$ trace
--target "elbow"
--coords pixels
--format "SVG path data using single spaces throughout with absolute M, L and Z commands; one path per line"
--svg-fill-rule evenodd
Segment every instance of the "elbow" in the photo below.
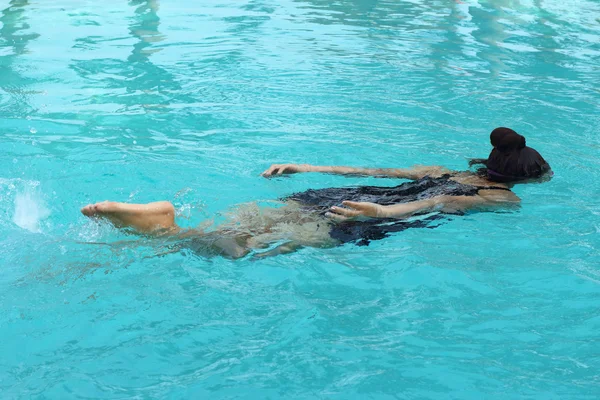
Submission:
M 458 198 L 456 196 L 446 195 L 442 195 L 431 199 L 432 203 L 432 207 L 435 211 L 436 210 L 440 209 L 448 205 L 456 203 Z

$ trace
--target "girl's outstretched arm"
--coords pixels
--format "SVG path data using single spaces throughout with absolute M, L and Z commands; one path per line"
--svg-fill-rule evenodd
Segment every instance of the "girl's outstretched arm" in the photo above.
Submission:
M 400 219 L 409 217 L 416 214 L 420 214 L 435 211 L 440 211 L 450 213 L 464 211 L 472 209 L 492 209 L 514 207 L 520 203 L 520 199 L 513 193 L 508 191 L 490 190 L 481 190 L 480 193 L 474 196 L 452 196 L 446 195 L 410 202 L 383 206 L 376 203 L 344 201 L 343 204 L 346 207 L 332 207 L 326 215 L 330 218 L 339 221 L 360 217 L 375 218 L 395 218 Z
M 369 176 L 387 178 L 396 178 L 416 180 L 426 176 L 437 177 L 453 172 L 441 166 L 416 166 L 409 168 L 368 168 L 340 166 L 317 166 L 306 164 L 274 164 L 261 174 L 265 177 L 280 176 L 286 174 L 291 174 L 305 172 L 314 172 L 355 176 Z

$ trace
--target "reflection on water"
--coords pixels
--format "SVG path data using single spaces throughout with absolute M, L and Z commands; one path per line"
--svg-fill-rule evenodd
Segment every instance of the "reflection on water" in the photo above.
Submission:
M 148 61 L 148 56 L 161 50 L 160 48 L 152 47 L 154 44 L 162 42 L 166 37 L 159 32 L 160 19 L 158 16 L 159 4 L 158 0 L 131 0 L 128 5 L 136 7 L 135 14 L 129 27 L 130 34 L 140 40 L 132 47 L 134 47 L 128 60 L 133 62 L 138 61 Z
M 150 56 L 160 51 L 155 45 L 165 40 L 165 36 L 159 32 L 160 20 L 158 15 L 159 5 L 159 0 L 134 0 L 129 2 L 129 5 L 135 7 L 134 16 L 130 20 L 129 31 L 137 40 L 128 59 L 130 65 L 124 65 L 125 74 L 131 79 L 126 80 L 128 92 L 133 93 L 142 90 L 146 100 L 151 93 L 155 101 L 142 103 L 138 104 L 147 112 L 154 110 L 159 111 L 170 104 L 170 91 L 181 89 L 171 73 L 150 60 Z
M 159 7 L 159 0 L 134 0 L 129 2 L 129 6 L 133 7 L 134 15 L 128 19 L 128 29 L 130 33 L 136 40 L 129 55 L 126 60 L 114 58 L 101 58 L 90 60 L 73 61 L 71 66 L 79 75 L 99 88 L 107 88 L 112 90 L 101 97 L 89 98 L 82 98 L 80 102 L 87 103 L 91 102 L 109 104 L 116 107 L 115 112 L 131 114 L 160 111 L 169 106 L 172 97 L 172 92 L 181 89 L 171 73 L 151 60 L 151 56 L 161 50 L 155 46 L 165 40 L 165 36 L 159 31 L 160 19 L 158 15 Z M 79 39 L 84 42 L 94 40 L 93 36 Z
M 517 57 L 538 57 L 558 74 L 569 73 L 559 68 L 564 61 L 564 54 L 556 53 L 556 49 L 563 48 L 563 52 L 583 58 L 585 54 L 596 53 L 573 50 L 593 45 L 595 36 L 571 36 L 568 28 L 579 12 L 560 14 L 549 9 L 549 5 L 537 0 L 532 5 L 513 0 L 490 1 L 469 1 L 399 2 L 383 0 L 375 1 L 356 0 L 344 2 L 332 2 L 324 0 L 293 0 L 304 13 L 302 21 L 322 25 L 337 25 L 355 28 L 354 35 L 366 39 L 373 38 L 380 49 L 396 51 L 396 57 L 410 59 L 416 52 L 425 57 L 431 56 L 442 64 L 434 65 L 406 64 L 403 69 L 417 68 L 446 67 L 456 69 L 446 62 L 450 60 L 460 63 L 459 71 L 467 68 L 474 72 L 482 72 L 495 78 L 510 71 Z M 390 39 L 387 44 L 381 42 L 382 35 Z M 583 29 L 593 29 L 592 25 L 584 25 Z M 342 32 L 337 32 L 338 39 L 342 36 Z M 530 62 L 523 65 L 526 70 Z M 586 8 L 592 4 L 585 3 Z
M 36 33 L 26 33 L 21 31 L 26 31 L 31 28 L 27 22 L 26 11 L 26 7 L 30 5 L 29 1 L 25 0 L 12 0 L 7 8 L 3 10 L 0 19 L 2 26 L 0 29 L 0 47 L 11 46 L 15 55 L 26 53 L 26 49 L 28 42 L 41 36 Z
M 510 391 L 517 397 L 534 397 L 551 388 L 559 398 L 595 397 L 599 362 L 588 357 L 597 345 L 598 273 L 598 208 L 593 195 L 599 165 L 597 60 L 600 26 L 591 15 L 598 0 L 579 0 L 576 7 L 553 0 L 506 1 L 476 0 L 314 0 L 186 2 L 182 0 L 93 2 L 15 1 L 4 0 L 0 9 L 0 80 L 11 88 L 48 90 L 49 112 L 33 115 L 39 145 L 29 146 L 25 102 L 6 113 L 18 96 L 0 89 L 0 177 L 39 181 L 40 196 L 51 213 L 35 234 L 19 226 L 32 227 L 30 202 L 23 202 L 23 216 L 12 219 L 16 191 L 6 183 L 0 193 L 0 305 L 1 342 L 7 349 L 0 364 L 0 391 L 5 399 L 40 392 L 51 398 L 69 398 L 85 392 L 95 397 L 196 398 L 252 393 L 257 399 L 291 392 L 300 397 L 370 397 L 461 398 L 470 387 L 473 399 Z M 190 211 L 189 228 L 237 204 L 278 198 L 310 188 L 363 185 L 392 185 L 396 182 L 313 174 L 264 181 L 257 175 L 274 161 L 400 167 L 422 162 L 465 168 L 465 157 L 488 153 L 487 127 L 498 122 L 525 132 L 529 144 L 539 149 L 556 170 L 556 178 L 543 185 L 523 185 L 515 189 L 525 202 L 518 213 L 485 213 L 461 217 L 435 230 L 410 230 L 365 248 L 309 249 L 269 260 L 231 262 L 217 257 L 208 261 L 178 253 L 168 254 L 168 244 L 147 241 L 83 219 L 77 207 L 106 199 L 137 202 L 167 199 Z M 22 138 L 3 130 L 18 121 L 24 128 Z
M 9 94 L 9 98 L 4 99 L 0 90 L 0 110 L 8 115 L 21 116 L 26 115 L 31 112 L 30 97 L 33 93 L 26 89 L 28 80 L 19 73 L 18 60 L 20 56 L 28 52 L 27 47 L 28 43 L 41 35 L 27 32 L 30 28 L 27 19 L 27 7 L 31 4 L 26 0 L 12 0 L 7 8 L 2 11 L 0 18 L 1 25 L 0 32 L 0 89 Z M 10 48 L 10 53 L 5 52 Z

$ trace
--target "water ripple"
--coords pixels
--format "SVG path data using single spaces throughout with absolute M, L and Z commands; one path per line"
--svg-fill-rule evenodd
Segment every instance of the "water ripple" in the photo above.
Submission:
M 134 0 L 99 8 L 96 3 L 10 1 L 0 5 L 0 256 L 3 272 L 0 277 L 0 389 L 5 397 L 90 398 L 334 398 L 595 398 L 598 392 L 597 310 L 600 305 L 598 168 L 598 57 L 600 53 L 600 5 L 594 1 L 408 1 L 347 1 L 305 0 L 186 3 L 182 1 Z M 138 202 L 166 199 L 175 202 L 182 224 L 192 226 L 222 215 L 239 203 L 273 199 L 308 188 L 358 184 L 393 184 L 387 181 L 306 174 L 266 181 L 257 175 L 273 161 L 394 167 L 421 163 L 466 168 L 466 159 L 488 153 L 487 132 L 500 124 L 514 127 L 547 158 L 557 175 L 549 184 L 516 187 L 524 205 L 518 212 L 478 214 L 454 218 L 436 229 L 410 230 L 365 247 L 347 246 L 331 249 L 305 249 L 295 254 L 261 261 L 209 259 L 186 253 L 167 253 L 164 242 L 137 238 L 85 220 L 76 210 L 83 204 L 104 199 Z

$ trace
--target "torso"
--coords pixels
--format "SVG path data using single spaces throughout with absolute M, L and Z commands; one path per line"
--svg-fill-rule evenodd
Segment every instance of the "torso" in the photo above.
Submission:
M 288 196 L 282 200 L 298 204 L 305 214 L 314 213 L 321 215 L 328 211 L 331 206 L 341 206 L 344 200 L 359 202 L 371 202 L 383 205 L 388 205 L 422 200 L 439 196 L 481 196 L 487 199 L 497 201 L 510 201 L 512 197 L 516 197 L 505 184 L 492 182 L 469 173 L 441 173 L 435 174 L 391 187 L 366 186 L 318 189 L 312 189 Z M 393 232 L 397 232 L 412 227 L 432 227 L 444 217 L 442 213 L 413 221 L 392 219 L 344 222 L 333 225 L 330 232 L 331 237 L 342 242 L 357 241 L 357 244 L 367 244 L 371 240 L 380 239 Z
M 493 196 L 500 199 L 515 195 L 504 184 L 491 182 L 468 173 L 460 173 L 456 174 L 443 174 L 439 176 L 428 176 L 393 187 L 386 187 L 366 186 L 309 190 L 289 196 L 284 200 L 294 200 L 300 203 L 325 211 L 332 206 L 340 206 L 342 201 L 347 200 L 359 202 L 370 202 L 382 205 L 388 205 L 421 200 L 441 196 L 474 196 L 479 195 L 485 197 Z
M 450 180 L 474 187 L 478 189 L 476 194 L 489 200 L 496 201 L 518 202 L 519 201 L 518 197 L 514 194 L 506 184 L 498 182 L 494 182 L 477 175 L 467 172 L 460 172 L 454 174 L 449 177 Z

